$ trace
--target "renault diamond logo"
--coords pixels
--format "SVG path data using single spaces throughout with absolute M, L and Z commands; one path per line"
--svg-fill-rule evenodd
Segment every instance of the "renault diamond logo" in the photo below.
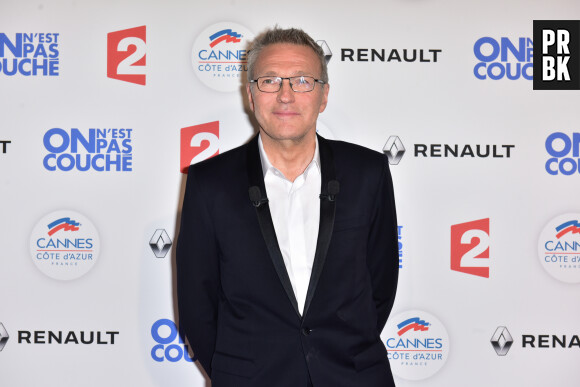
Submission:
M 405 148 L 402 143 L 398 136 L 390 136 L 387 141 L 382 151 L 387 155 L 389 164 L 393 165 L 397 165 L 399 163 L 405 152 Z
M 332 56 L 332 53 L 327 43 L 323 40 L 318 40 L 320 41 L 315 42 L 322 48 L 327 65 L 328 64 Z
M 172 242 L 169 236 L 164 229 L 157 229 L 153 235 L 149 243 L 151 248 L 153 252 L 157 258 L 164 258 L 169 250 L 172 244 Z
M 0 351 L 2 351 L 8 340 L 9 336 L 7 332 L 2 323 L 0 323 Z
M 491 341 L 492 345 L 496 352 L 500 356 L 505 356 L 508 352 L 513 342 L 513 338 L 507 328 L 503 326 L 497 328 L 490 341 Z

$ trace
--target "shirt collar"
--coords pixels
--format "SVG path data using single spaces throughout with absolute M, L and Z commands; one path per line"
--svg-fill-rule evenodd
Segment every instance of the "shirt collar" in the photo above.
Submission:
M 281 174 L 271 163 L 268 158 L 264 149 L 262 140 L 261 139 L 261 133 L 258 136 L 258 142 L 260 155 L 263 174 L 264 178 L 265 178 L 268 171 L 272 172 L 277 171 Z M 318 139 L 316 135 L 315 142 L 315 150 L 314 155 L 312 160 L 306 168 L 303 174 L 307 174 L 308 170 L 315 166 L 320 174 L 320 160 Z

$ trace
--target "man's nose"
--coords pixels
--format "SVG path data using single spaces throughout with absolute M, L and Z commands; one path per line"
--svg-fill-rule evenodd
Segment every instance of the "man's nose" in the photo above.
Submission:
M 278 100 L 279 102 L 288 103 L 293 101 L 295 96 L 294 95 L 295 92 L 292 89 L 289 79 L 283 79 L 281 85 L 280 89 L 278 92 Z

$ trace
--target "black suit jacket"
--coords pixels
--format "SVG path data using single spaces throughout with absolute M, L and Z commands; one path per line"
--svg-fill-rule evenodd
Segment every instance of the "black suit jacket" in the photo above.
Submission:
M 258 186 L 264 200 L 266 193 L 256 136 L 247 144 L 190 167 L 184 200 L 180 233 L 177 246 L 177 288 L 180 330 L 188 339 L 195 355 L 212 380 L 213 387 L 304 387 L 310 377 L 315 387 L 377 387 L 394 386 L 385 348 L 379 336 L 386 322 L 394 300 L 398 274 L 398 246 L 396 217 L 391 177 L 386 156 L 356 145 L 319 138 L 322 180 L 319 235 L 303 317 L 297 311 L 297 304 L 277 242 L 268 204 L 251 203 L 248 188 Z M 335 198 L 327 198 L 328 182 L 339 181 L 339 192 Z

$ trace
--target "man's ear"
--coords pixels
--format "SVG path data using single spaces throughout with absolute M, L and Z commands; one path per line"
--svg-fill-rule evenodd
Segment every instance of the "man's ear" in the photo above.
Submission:
M 322 101 L 319 109 L 319 113 L 322 113 L 325 109 L 327 105 L 328 101 L 329 87 L 331 86 L 327 83 L 323 85 L 323 92 Z
M 249 104 L 249 106 L 252 112 L 254 112 L 254 104 L 252 92 L 250 83 L 247 83 L 246 86 L 246 90 L 248 98 Z

